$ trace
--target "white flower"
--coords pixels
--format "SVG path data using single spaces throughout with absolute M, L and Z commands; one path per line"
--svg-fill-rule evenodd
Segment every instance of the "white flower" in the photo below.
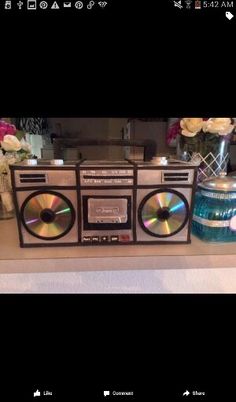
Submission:
M 13 135 L 5 135 L 3 141 L 1 141 L 1 145 L 2 149 L 8 152 L 16 152 L 20 150 L 21 148 L 21 144 L 19 140 Z
M 230 134 L 233 130 L 234 129 L 234 125 L 231 122 L 231 118 L 209 118 L 205 123 L 204 127 L 204 131 L 207 132 L 215 134 L 224 135 Z
M 21 145 L 21 149 L 25 151 L 26 152 L 30 153 L 32 148 L 31 149 L 31 145 L 23 139 L 20 141 Z
M 204 123 L 203 119 L 201 118 L 184 118 L 180 121 L 180 125 L 182 129 L 181 134 L 187 137 L 193 137 L 199 132 L 203 129 Z

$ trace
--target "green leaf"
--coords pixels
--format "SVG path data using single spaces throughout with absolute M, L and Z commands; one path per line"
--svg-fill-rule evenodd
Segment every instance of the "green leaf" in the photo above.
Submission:
M 17 130 L 15 135 L 20 142 L 21 140 L 25 135 L 25 132 L 23 131 Z

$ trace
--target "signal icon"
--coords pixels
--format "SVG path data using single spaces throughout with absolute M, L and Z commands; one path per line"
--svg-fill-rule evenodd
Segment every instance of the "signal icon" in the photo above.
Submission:
M 108 3 L 105 1 L 101 1 L 99 2 L 98 3 L 101 8 L 104 8 Z

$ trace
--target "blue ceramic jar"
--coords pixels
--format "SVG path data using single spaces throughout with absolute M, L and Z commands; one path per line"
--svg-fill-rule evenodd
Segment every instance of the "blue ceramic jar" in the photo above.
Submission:
M 236 241 L 236 177 L 230 176 L 226 177 L 226 173 L 222 172 L 218 177 L 208 179 L 199 184 L 195 199 L 195 204 L 193 217 L 192 230 L 193 234 L 205 241 L 214 242 L 229 242 Z

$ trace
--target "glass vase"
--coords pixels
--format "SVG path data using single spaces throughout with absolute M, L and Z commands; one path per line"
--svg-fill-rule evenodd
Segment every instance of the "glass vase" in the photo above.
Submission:
M 0 220 L 11 219 L 15 217 L 15 213 L 13 201 L 12 192 L 3 192 L 5 193 L 0 193 Z
M 198 183 L 210 177 L 218 176 L 221 171 L 227 172 L 227 168 L 229 160 L 230 143 L 232 138 L 232 134 L 224 136 L 214 134 L 206 133 L 202 133 L 190 138 L 179 135 L 177 142 L 177 154 L 179 159 L 185 161 L 193 163 L 199 164 L 198 175 Z
M 11 187 L 9 183 L 9 178 L 7 173 L 1 173 L 0 176 L 0 220 L 10 219 L 15 217 L 15 212 L 13 200 L 13 196 Z

